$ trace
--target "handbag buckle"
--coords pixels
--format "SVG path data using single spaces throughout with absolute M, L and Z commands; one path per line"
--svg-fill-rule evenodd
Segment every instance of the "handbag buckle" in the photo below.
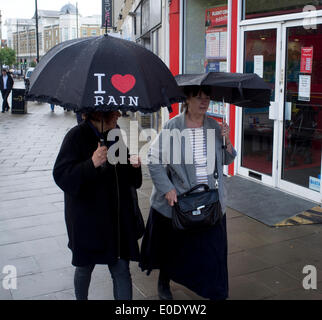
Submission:
M 192 215 L 197 216 L 195 215 L 200 215 L 201 213 L 201 209 L 202 209 L 206 206 L 204 205 L 200 206 L 196 209 L 197 210 L 192 211 Z

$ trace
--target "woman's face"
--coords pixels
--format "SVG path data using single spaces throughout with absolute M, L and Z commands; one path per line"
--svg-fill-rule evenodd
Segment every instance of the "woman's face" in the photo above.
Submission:
M 186 99 L 186 101 L 188 105 L 188 112 L 198 115 L 203 115 L 207 112 L 209 105 L 210 101 L 210 97 L 203 92 L 201 91 L 200 90 L 196 97 L 191 96 Z

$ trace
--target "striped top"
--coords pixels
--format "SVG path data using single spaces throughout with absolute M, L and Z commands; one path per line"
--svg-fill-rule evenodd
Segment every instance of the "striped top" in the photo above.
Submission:
M 189 128 L 190 142 L 191 140 L 192 145 L 194 164 L 195 162 L 196 174 L 197 184 L 208 184 L 207 169 L 207 155 L 206 144 L 203 127 L 199 128 Z

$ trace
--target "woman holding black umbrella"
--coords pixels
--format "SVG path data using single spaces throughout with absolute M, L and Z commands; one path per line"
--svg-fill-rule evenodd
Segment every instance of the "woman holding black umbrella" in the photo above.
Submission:
M 107 156 L 107 149 L 119 140 L 107 141 L 106 137 L 110 131 L 117 127 L 117 120 L 121 114 L 117 111 L 109 112 L 94 112 L 87 114 L 84 122 L 70 130 L 65 137 L 56 161 L 53 172 L 55 182 L 65 193 L 65 219 L 67 227 L 69 241 L 68 246 L 72 251 L 72 264 L 76 267 L 74 280 L 76 300 L 87 300 L 89 286 L 92 272 L 96 264 L 107 264 L 112 276 L 115 299 L 132 300 L 132 285 L 129 267 L 129 260 L 138 261 L 139 257 L 138 239 L 131 188 L 140 188 L 142 181 L 142 176 L 139 158 L 127 155 L 125 163 L 111 164 Z
M 168 121 L 155 141 L 151 145 L 148 156 L 148 165 L 154 185 L 151 197 L 151 207 L 145 235 L 142 242 L 140 268 L 149 272 L 153 269 L 160 269 L 158 285 L 158 291 L 160 299 L 173 299 L 170 289 L 170 279 L 187 287 L 201 296 L 214 300 L 226 299 L 228 295 L 227 248 L 226 217 L 225 213 L 226 205 L 226 198 L 223 177 L 223 162 L 222 141 L 224 136 L 226 140 L 226 146 L 224 152 L 225 165 L 231 163 L 236 156 L 236 152 L 231 143 L 229 137 L 230 130 L 227 124 L 220 125 L 213 119 L 206 115 L 210 100 L 210 91 L 209 87 L 189 86 L 184 89 L 187 97 L 183 113 Z M 206 184 L 213 189 L 217 183 L 214 175 L 215 161 L 218 172 L 218 188 L 219 200 L 223 216 L 214 226 L 205 230 L 192 232 L 174 230 L 172 223 L 173 207 L 177 200 L 177 196 L 184 193 L 198 184 Z M 171 130 L 174 135 L 173 142 L 176 138 L 176 132 L 188 132 L 179 149 L 173 148 L 168 148 L 165 142 L 166 130 Z M 181 161 L 174 163 L 175 153 L 181 151 Z M 213 139 L 209 142 L 207 136 L 210 129 L 214 129 Z M 213 165 L 211 170 L 206 169 L 208 161 L 212 161 Z M 189 154 L 193 157 L 193 162 L 188 161 Z M 208 148 L 207 143 L 213 144 L 214 148 Z M 189 148 L 190 152 L 186 153 L 184 148 Z

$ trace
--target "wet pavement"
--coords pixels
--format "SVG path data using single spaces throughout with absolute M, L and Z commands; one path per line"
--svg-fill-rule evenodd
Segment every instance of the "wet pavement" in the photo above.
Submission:
M 67 246 L 67 239 L 63 208 L 63 193 L 55 184 L 52 177 L 52 168 L 63 138 L 68 130 L 77 124 L 74 112 L 67 112 L 56 105 L 55 112 L 51 112 L 49 105 L 28 102 L 28 114 L 0 113 L 0 300 L 24 299 L 49 300 L 55 299 L 74 300 L 73 281 L 74 268 L 71 264 L 71 254 Z M 322 299 L 322 225 L 302 225 L 289 227 L 271 228 L 239 212 L 228 208 L 227 221 L 229 248 L 228 264 L 229 274 L 230 299 L 262 300 L 267 299 Z M 134 299 L 146 299 L 157 300 L 157 280 L 158 272 L 154 271 L 148 276 L 140 271 L 136 263 L 131 263 Z M 97 265 L 92 276 L 89 299 L 113 299 L 111 278 L 107 266 Z M 152 184 L 146 167 L 143 167 L 144 177 L 143 185 L 138 193 L 142 212 L 146 221 L 149 208 L 149 200 Z M 304 290 L 302 282 L 307 275 L 303 273 L 303 268 L 309 264 L 317 269 L 317 289 Z M 203 299 L 189 290 L 171 281 L 174 298 L 182 300 Z M 7 289 L 2 286 L 7 275 L 4 269 L 7 265 L 15 266 L 17 271 L 17 289 Z M 128 128 L 129 118 L 121 118 L 119 123 L 122 128 Z

